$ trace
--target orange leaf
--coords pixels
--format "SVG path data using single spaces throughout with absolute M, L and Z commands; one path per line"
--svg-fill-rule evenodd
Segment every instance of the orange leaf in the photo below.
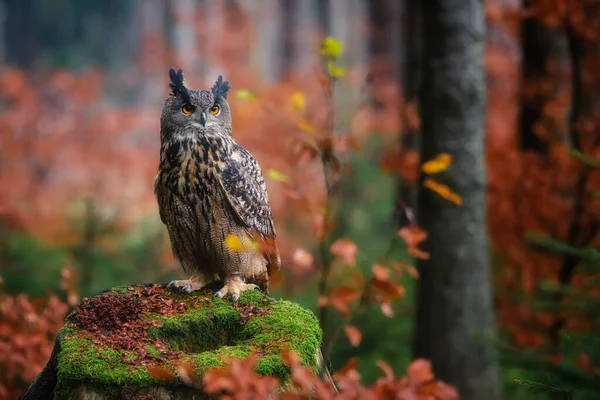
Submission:
M 415 279 L 418 279 L 420 275 L 417 269 L 417 268 L 412 265 L 408 265 L 407 264 L 406 269 L 409 275 Z
M 358 298 L 358 294 L 356 290 L 350 287 L 345 286 L 341 286 L 333 289 L 329 297 L 331 306 L 335 308 L 339 312 L 345 316 L 347 316 L 349 311 L 349 306 L 352 302 Z
M 182 361 L 175 367 L 182 381 L 187 385 L 196 388 L 200 388 L 201 386 L 199 379 L 195 373 L 193 368 L 188 361 Z
M 427 178 L 424 183 L 424 186 L 429 189 L 436 193 L 445 199 L 456 204 L 456 205 L 461 206 L 463 205 L 463 200 L 461 196 L 454 192 L 446 185 L 437 182 L 429 178 Z
M 355 370 L 357 366 L 358 362 L 357 358 L 352 356 L 342 368 L 335 372 L 336 375 L 344 375 L 350 371 Z
M 342 261 L 345 265 L 355 265 L 357 252 L 357 247 L 355 243 L 349 239 L 337 239 L 331 246 L 330 250 L 332 254 Z
M 432 160 L 425 162 L 421 167 L 423 172 L 427 174 L 435 174 L 443 171 L 449 168 L 452 162 L 452 156 L 447 153 L 442 153 Z
M 416 385 L 421 385 L 430 382 L 434 380 L 434 374 L 433 374 L 430 361 L 423 359 L 415 359 L 409 366 L 407 371 L 407 375 L 411 382 Z
M 157 366 L 152 366 L 147 369 L 149 370 L 148 371 L 149 375 L 158 380 L 169 381 L 173 380 L 173 376 L 170 371 L 163 367 Z
M 394 373 L 391 367 L 386 363 L 384 361 L 378 360 L 375 364 L 382 370 L 384 374 L 385 380 L 389 381 L 393 381 L 394 379 Z
M 303 270 L 308 270 L 312 267 L 313 263 L 313 258 L 312 254 L 307 251 L 303 249 L 296 249 L 292 256 L 293 265 Z
M 429 259 L 429 254 L 419 249 L 417 246 L 427 238 L 427 233 L 418 227 L 416 226 L 411 226 L 409 227 L 403 228 L 398 231 L 398 235 L 405 241 L 408 247 L 408 253 L 414 257 L 420 259 Z
M 389 318 L 392 318 L 394 315 L 394 313 L 391 307 L 390 303 L 382 303 L 380 306 L 383 314 Z
M 329 300 L 328 297 L 324 296 L 319 296 L 318 299 L 318 306 L 320 307 L 324 307 L 328 305 L 329 304 Z
M 389 278 L 389 270 L 383 266 L 375 264 L 372 268 L 374 276 L 375 279 L 381 281 L 387 281 Z
M 357 347 L 360 343 L 362 339 L 362 332 L 358 329 L 355 327 L 351 325 L 347 325 L 343 328 L 352 346 Z

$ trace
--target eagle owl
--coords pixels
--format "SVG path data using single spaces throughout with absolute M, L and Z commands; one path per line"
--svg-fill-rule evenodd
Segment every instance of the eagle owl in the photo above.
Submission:
M 275 241 L 276 235 L 263 175 L 255 158 L 232 138 L 232 122 L 231 111 L 226 99 L 231 86 L 220 76 L 210 91 L 190 89 L 185 82 L 183 72 L 170 69 L 170 94 L 164 104 L 160 121 L 160 138 L 161 144 L 159 169 L 154 184 L 154 191 L 158 202 L 160 218 L 167 228 L 174 257 L 181 264 L 189 279 L 173 281 L 168 286 L 180 288 L 186 292 L 197 291 L 215 280 L 223 281 L 223 286 L 214 296 L 221 297 L 230 294 L 235 302 L 243 290 L 259 288 L 268 293 L 268 282 L 271 268 L 280 268 L 280 255 Z M 234 246 L 227 245 L 233 237 Z

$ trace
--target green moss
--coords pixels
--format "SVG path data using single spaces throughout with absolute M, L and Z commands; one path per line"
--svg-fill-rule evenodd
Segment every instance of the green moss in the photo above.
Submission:
M 199 354 L 192 355 L 188 358 L 192 363 L 193 366 L 198 374 L 202 374 L 211 369 L 224 366 L 227 359 L 232 358 L 242 359 L 248 356 L 252 353 L 253 349 L 251 346 L 243 345 L 238 345 L 236 346 L 224 346 L 212 351 L 206 351 Z
M 186 295 L 165 291 L 164 296 L 188 302 L 190 310 L 184 314 L 167 317 L 155 313 L 145 317 L 159 322 L 147 330 L 149 342 L 145 347 L 148 353 L 157 358 L 161 356 L 161 351 L 150 343 L 160 339 L 169 346 L 170 350 L 182 352 L 178 358 L 189 360 L 199 377 L 209 369 L 225 365 L 228 358 L 244 358 L 253 353 L 258 353 L 260 357 L 255 369 L 258 374 L 276 376 L 285 382 L 289 372 L 281 357 L 282 351 L 291 350 L 299 353 L 303 364 L 318 370 L 316 356 L 321 340 L 321 333 L 317 319 L 313 313 L 293 303 L 281 300 L 277 302 L 258 291 L 245 291 L 234 307 L 230 300 L 215 299 L 202 293 Z M 148 372 L 148 367 L 131 365 L 139 358 L 134 352 L 115 349 L 97 344 L 102 341 L 102 336 L 94 342 L 86 337 L 74 326 L 67 324 L 60 333 L 62 348 L 58 358 L 58 374 L 59 388 L 65 388 L 65 392 L 82 381 L 92 385 L 129 386 L 175 385 L 179 382 L 157 382 Z M 155 364 L 173 371 L 176 360 L 157 360 Z M 129 291 L 117 288 L 112 291 L 124 295 Z
M 147 347 L 146 345 L 146 349 L 150 355 L 157 357 L 160 356 L 160 351 L 153 346 L 148 345 Z

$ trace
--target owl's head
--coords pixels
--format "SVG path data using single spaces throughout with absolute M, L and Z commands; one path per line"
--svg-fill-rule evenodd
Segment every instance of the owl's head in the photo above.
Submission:
M 220 76 L 210 91 L 206 90 L 194 90 L 187 87 L 181 68 L 176 72 L 171 68 L 169 72 L 171 81 L 169 85 L 171 90 L 170 96 L 165 100 L 161 117 L 161 140 L 173 140 L 194 139 L 203 135 L 212 136 L 231 137 L 231 128 L 232 124 L 230 109 L 226 99 L 231 86 Z

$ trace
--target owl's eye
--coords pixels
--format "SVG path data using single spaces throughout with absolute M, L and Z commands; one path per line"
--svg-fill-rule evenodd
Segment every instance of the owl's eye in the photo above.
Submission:
M 217 115 L 220 113 L 220 107 L 217 105 L 215 105 L 209 109 L 210 113 L 216 116 Z
M 182 107 L 182 111 L 183 113 L 188 115 L 193 113 L 195 109 L 195 107 L 189 104 L 184 104 Z

